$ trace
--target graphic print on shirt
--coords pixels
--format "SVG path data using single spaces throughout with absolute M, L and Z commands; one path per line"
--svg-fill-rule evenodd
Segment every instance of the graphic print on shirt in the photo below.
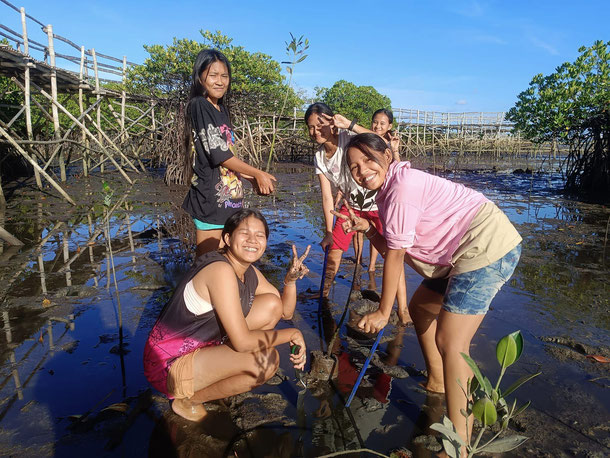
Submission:
M 242 203 L 236 204 L 229 201 L 243 198 L 243 188 L 242 183 L 238 175 L 231 170 L 221 165 L 219 166 L 220 180 L 215 186 L 218 207 L 232 207 L 236 206 L 241 209 Z M 234 136 L 229 126 L 225 124 L 218 126 L 209 123 L 206 130 L 202 129 L 200 133 L 193 132 L 193 135 L 200 140 L 202 144 L 207 151 L 218 148 L 223 151 L 230 150 L 235 156 L 234 146 Z M 197 187 L 197 176 L 193 175 L 193 185 Z M 193 144 L 193 156 L 195 161 L 195 152 Z

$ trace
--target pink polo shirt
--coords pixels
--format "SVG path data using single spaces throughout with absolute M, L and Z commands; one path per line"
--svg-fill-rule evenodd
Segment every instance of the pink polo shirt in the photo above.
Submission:
M 376 197 L 379 213 L 384 229 L 384 234 L 389 249 L 397 249 L 406 248 L 406 252 L 414 258 L 433 265 L 451 265 L 452 256 L 456 251 L 463 236 L 468 229 L 480 206 L 489 201 L 484 195 L 460 184 L 411 168 L 410 162 L 392 162 L 389 167 L 385 180 Z

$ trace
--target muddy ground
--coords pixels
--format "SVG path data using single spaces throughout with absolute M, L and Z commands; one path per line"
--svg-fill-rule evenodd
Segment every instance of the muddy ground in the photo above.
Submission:
M 280 184 L 274 197 L 247 196 L 248 205 L 261 208 L 269 221 L 272 234 L 260 267 L 276 286 L 281 284 L 293 242 L 301 253 L 310 242 L 314 247 L 307 261 L 311 274 L 299 283 L 298 313 L 292 321 L 305 334 L 313 370 L 306 375 L 307 390 L 302 388 L 287 361 L 288 348 L 281 348 L 281 370 L 269 383 L 249 393 L 209 405 L 212 414 L 198 426 L 172 415 L 164 398 L 149 387 L 142 373 L 142 351 L 147 334 L 179 277 L 192 260 L 192 224 L 179 208 L 185 190 L 166 187 L 159 175 L 135 176 L 136 184 L 129 187 L 118 175 L 71 177 L 67 190 L 78 202 L 76 208 L 62 202 L 51 189 L 40 192 L 28 182 L 8 190 L 8 208 L 0 214 L 0 224 L 26 244 L 19 249 L 3 245 L 0 254 L 0 309 L 3 329 L 0 333 L 0 456 L 318 456 L 342 450 L 366 448 L 388 455 L 397 449 L 409 450 L 416 456 L 431 456 L 438 445 L 427 427 L 443 415 L 443 396 L 426 394 L 418 385 L 425 379 L 424 366 L 413 328 L 399 326 L 394 315 L 349 410 L 343 405 L 376 336 L 363 335 L 353 326 L 360 313 L 373 308 L 380 289 L 381 263 L 372 277 L 367 274 L 368 253 L 350 299 L 344 325 L 336 329 L 347 303 L 355 265 L 351 248 L 345 257 L 329 300 L 319 312 L 318 294 L 323 255 L 317 244 L 321 237 L 321 203 L 313 168 L 300 165 L 282 165 L 276 173 Z M 493 383 L 499 374 L 494 348 L 500 337 L 519 329 L 525 338 L 525 353 L 506 375 L 501 386 L 508 386 L 523 374 L 543 373 L 514 393 L 520 405 L 530 399 L 533 404 L 510 425 L 512 430 L 531 439 L 508 456 L 560 457 L 565 456 L 600 457 L 610 455 L 610 365 L 605 362 L 610 354 L 608 208 L 564 198 L 558 193 L 559 179 L 552 174 L 535 175 L 496 171 L 443 171 L 443 175 L 484 192 L 506 212 L 524 237 L 523 257 L 512 280 L 497 296 L 473 343 L 472 355 Z M 412 294 L 421 279 L 407 267 L 408 292 Z M 109 181 L 111 195 L 104 204 L 103 180 Z M 323 376 L 324 370 L 335 374 L 330 384 Z M 327 348 L 335 332 L 340 336 Z

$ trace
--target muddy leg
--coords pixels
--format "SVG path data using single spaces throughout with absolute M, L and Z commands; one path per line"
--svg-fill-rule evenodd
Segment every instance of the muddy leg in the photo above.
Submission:
M 334 249 L 329 251 L 328 255 L 326 272 L 325 275 L 325 279 L 323 287 L 323 297 L 328 297 L 329 292 L 339 268 L 343 252 L 342 250 Z

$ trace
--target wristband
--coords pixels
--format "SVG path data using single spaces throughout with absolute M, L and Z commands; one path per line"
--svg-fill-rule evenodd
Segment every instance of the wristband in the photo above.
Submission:
M 290 284 L 296 284 L 296 280 L 286 282 L 286 280 L 284 280 L 284 286 L 286 286 Z
M 354 118 L 354 120 L 352 120 L 348 128 L 349 131 L 353 131 L 354 126 L 355 126 L 357 122 Z
M 364 235 L 368 238 L 369 238 L 375 234 L 377 232 L 374 225 L 370 223 L 368 230 L 364 231 Z

